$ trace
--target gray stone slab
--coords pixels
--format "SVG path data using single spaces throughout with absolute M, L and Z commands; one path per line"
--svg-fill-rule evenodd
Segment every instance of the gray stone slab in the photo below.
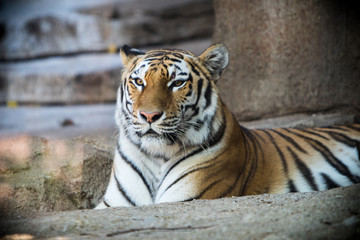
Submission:
M 52 237 L 78 239 L 103 239 L 107 238 L 122 239 L 268 239 L 360 239 L 360 220 L 359 216 L 360 202 L 360 184 L 349 187 L 320 192 L 249 196 L 228 198 L 216 200 L 198 200 L 182 203 L 169 203 L 140 207 L 124 207 L 101 210 L 87 210 L 48 214 L 41 216 L 23 219 L 3 220 L 0 223 L 2 227 L 0 231 L 10 237 L 13 234 L 26 234 L 40 238 L 47 238 Z
M 116 93 L 120 80 L 122 66 L 120 57 L 116 54 L 85 54 L 81 55 L 66 57 L 54 57 L 29 61 L 5 63 L 0 63 L 0 78 L 3 82 L 0 99 L 1 102 L 9 101 L 13 101 L 21 103 L 40 103 L 44 104 L 57 103 L 91 103 L 114 102 L 116 98 Z

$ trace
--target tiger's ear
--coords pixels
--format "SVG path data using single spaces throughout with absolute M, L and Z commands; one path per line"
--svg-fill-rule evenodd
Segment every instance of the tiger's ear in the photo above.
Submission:
M 216 81 L 219 79 L 222 72 L 228 64 L 229 60 L 228 51 L 226 47 L 222 44 L 216 44 L 211 46 L 202 53 L 199 57 L 199 58 L 203 65 L 207 68 L 211 75 L 214 81 Z
M 120 50 L 120 57 L 121 55 L 122 62 L 125 67 L 129 67 L 129 63 L 130 65 L 135 59 L 135 57 L 137 57 L 140 55 L 144 55 L 145 53 L 140 51 L 140 50 L 133 48 L 129 47 L 128 45 L 124 45 Z

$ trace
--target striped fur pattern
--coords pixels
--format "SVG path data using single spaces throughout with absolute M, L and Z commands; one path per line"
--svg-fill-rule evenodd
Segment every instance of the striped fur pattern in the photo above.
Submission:
M 222 45 L 218 44 L 210 47 L 200 56 L 181 50 L 157 50 L 144 53 L 126 46 L 121 49 L 121 56 L 125 67 L 118 92 L 117 105 L 115 117 L 119 131 L 119 137 L 109 184 L 102 201 L 96 208 L 103 208 L 117 206 L 135 206 L 166 202 L 185 201 L 196 199 L 211 199 L 225 197 L 267 193 L 279 193 L 324 190 L 340 186 L 346 186 L 360 182 L 360 163 L 359 158 L 360 136 L 360 125 L 302 129 L 283 129 L 249 130 L 240 126 L 220 98 L 215 84 L 228 62 L 228 50 Z

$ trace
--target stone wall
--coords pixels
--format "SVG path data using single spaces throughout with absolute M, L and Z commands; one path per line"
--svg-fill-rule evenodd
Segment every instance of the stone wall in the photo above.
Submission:
M 214 13 L 211 0 L 176 0 L 172 1 L 162 0 L 95 0 L 73 1 L 55 1 L 33 0 L 31 1 L 10 1 L 1 3 L 0 12 L 0 104 L 6 102 L 46 104 L 73 104 L 115 102 L 122 64 L 118 52 L 119 48 L 125 44 L 139 48 L 151 45 L 173 44 L 201 39 L 206 39 L 206 45 L 213 32 L 214 22 Z M 188 50 L 199 50 L 196 44 Z
M 254 1 L 244 0 L 215 0 L 214 5 L 216 20 L 214 42 L 222 42 L 230 49 L 230 64 L 219 84 L 219 88 L 226 103 L 235 114 L 238 119 L 250 119 L 299 112 L 312 112 L 344 106 L 360 107 L 360 21 L 359 8 L 352 1 L 348 2 L 334 0 L 330 1 L 290 1 L 280 0 L 274 1 L 258 0 Z

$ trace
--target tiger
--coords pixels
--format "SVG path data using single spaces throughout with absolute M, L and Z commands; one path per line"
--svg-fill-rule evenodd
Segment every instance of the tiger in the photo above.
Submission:
M 168 202 L 183 202 L 199 199 L 211 199 L 249 195 L 317 191 L 360 183 L 360 163 L 359 159 L 360 137 L 360 124 L 327 127 L 268 129 L 248 129 L 240 125 L 221 99 L 216 84 L 229 61 L 228 49 L 222 44 L 216 44 L 211 46 L 198 56 L 188 51 L 176 49 L 163 49 L 144 52 L 125 45 L 120 50 L 123 69 L 120 85 L 118 89 L 115 116 L 118 133 L 118 138 L 109 183 L 101 202 L 97 205 L 96 209 L 121 206 L 138 206 Z

